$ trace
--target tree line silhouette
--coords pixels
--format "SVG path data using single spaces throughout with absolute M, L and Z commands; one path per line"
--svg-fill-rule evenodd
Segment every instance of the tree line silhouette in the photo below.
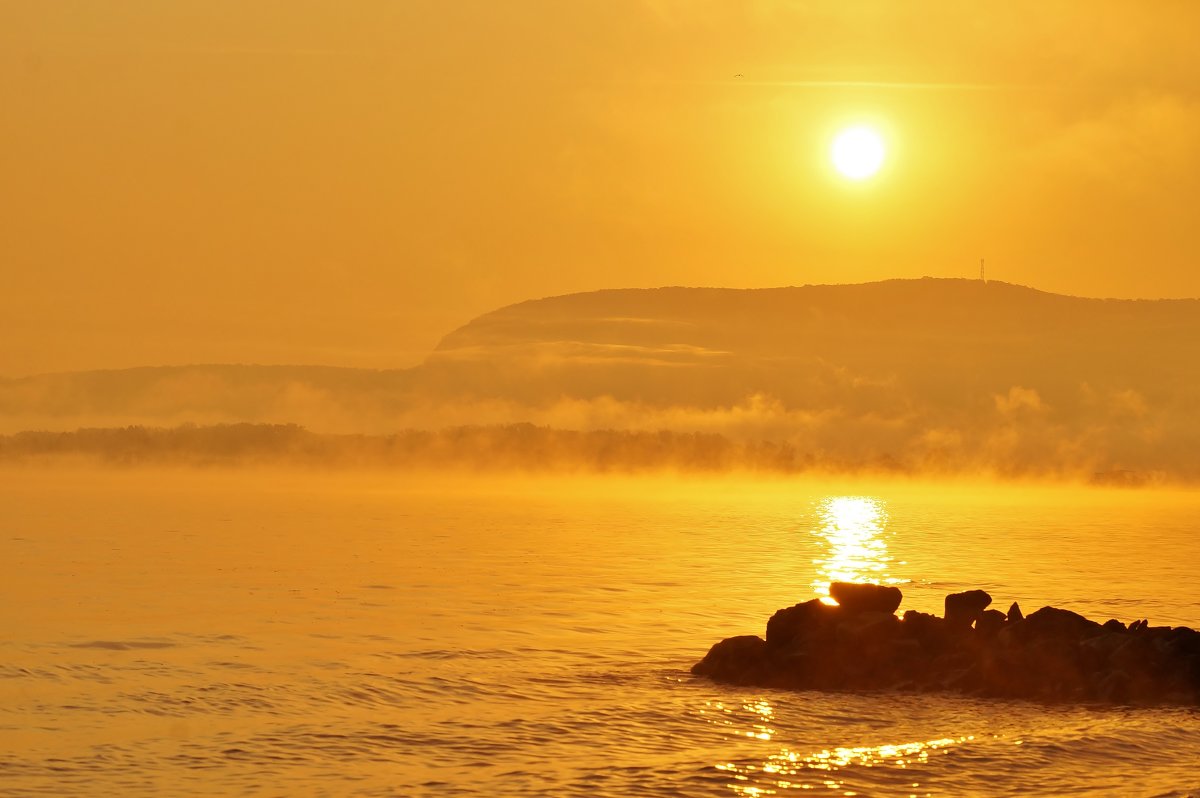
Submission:
M 318 468 L 452 469 L 481 471 L 574 472 L 710 472 L 745 471 L 776 474 L 825 473 L 929 476 L 967 474 L 1005 478 L 1054 477 L 1085 480 L 1101 486 L 1131 488 L 1176 482 L 1194 482 L 1189 473 L 1180 471 L 1111 469 L 986 468 L 977 463 L 943 460 L 918 450 L 859 454 L 804 449 L 793 442 L 762 439 L 741 439 L 714 432 L 615 429 L 573 430 L 525 423 L 457 426 L 434 430 L 412 429 L 384 435 L 316 433 L 296 424 L 235 423 L 210 425 L 186 424 L 174 427 L 131 426 L 108 428 L 84 428 L 73 431 L 27 431 L 0 436 L 0 464 L 85 463 L 120 466 L 296 466 Z
M 785 442 L 761 441 L 738 442 L 718 433 L 620 430 L 564 430 L 524 423 L 487 426 L 462 426 L 436 430 L 408 430 L 389 435 L 319 434 L 298 425 L 237 423 L 207 426 L 88 428 L 67 432 L 27 431 L 0 437 L 0 462 L 25 463 L 70 458 L 120 465 L 180 464 L 185 465 L 282 464 L 321 466 L 451 467 L 482 469 L 507 468 L 537 471 L 585 470 L 602 472 L 671 469 L 690 471 L 721 471 L 737 469 L 791 473 L 815 468 L 816 460 Z

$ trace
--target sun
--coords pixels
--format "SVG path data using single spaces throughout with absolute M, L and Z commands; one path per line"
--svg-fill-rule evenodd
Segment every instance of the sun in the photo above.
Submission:
M 883 164 L 886 154 L 883 138 L 873 128 L 862 126 L 853 126 L 840 131 L 834 138 L 830 151 L 830 157 L 835 168 L 842 176 L 855 181 L 864 180 L 876 174 Z

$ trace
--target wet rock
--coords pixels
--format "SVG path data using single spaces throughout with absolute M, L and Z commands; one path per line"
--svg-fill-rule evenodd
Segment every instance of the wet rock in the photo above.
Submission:
M 877 611 L 870 611 L 854 614 L 845 614 L 838 620 L 838 628 L 840 632 L 851 630 L 856 634 L 894 634 L 898 629 L 901 620 L 892 613 Z
M 1025 627 L 1030 634 L 1041 637 L 1051 637 L 1063 639 L 1077 639 L 1102 629 L 1100 624 L 1072 611 L 1046 606 L 1034 612 L 1025 618 Z
M 936 654 L 945 650 L 951 643 L 950 632 L 943 618 L 913 610 L 909 610 L 904 613 L 902 621 L 902 632 L 904 636 L 915 640 L 930 654 Z
M 714 645 L 702 660 L 694 665 L 690 671 L 694 674 L 709 677 L 719 681 L 737 684 L 755 684 L 767 676 L 766 642 L 755 634 L 728 638 Z
M 974 692 L 984 687 L 982 675 L 979 666 L 973 664 L 967 667 L 954 670 L 948 673 L 941 681 L 943 689 L 959 692 Z
M 1117 703 L 1200 703 L 1200 632 L 1184 627 L 1150 627 L 1144 619 L 1126 626 L 1114 619 L 1102 625 L 1064 608 L 1044 607 L 1024 618 L 1015 602 L 1007 614 L 986 608 L 991 598 L 981 590 L 947 596 L 947 618 L 909 610 L 898 620 L 892 598 L 883 604 L 884 590 L 872 585 L 847 585 L 836 591 L 847 602 L 837 607 L 815 599 L 776 611 L 767 624 L 766 639 L 751 635 L 729 638 L 717 644 L 693 668 L 693 673 L 730 684 L 804 690 L 873 690 L 954 691 L 980 695 L 1043 701 L 1103 701 Z
M 981 634 L 989 637 L 997 633 L 1005 626 L 1008 621 L 1006 614 L 997 610 L 985 610 L 975 622 L 976 631 Z
M 1130 700 L 1131 692 L 1131 680 L 1128 674 L 1119 670 L 1114 670 L 1107 674 L 1099 681 L 1095 694 L 1098 699 L 1110 703 L 1126 703 Z
M 1170 644 L 1175 653 L 1184 657 L 1200 657 L 1200 632 L 1186 627 L 1177 627 L 1171 631 Z
M 1106 632 L 1089 638 L 1080 643 L 1079 650 L 1084 668 L 1090 673 L 1100 673 L 1110 671 L 1114 652 L 1124 645 L 1127 639 L 1126 635 Z
M 878 612 L 892 614 L 897 610 L 902 599 L 902 592 L 896 587 L 857 583 L 833 582 L 830 586 L 830 595 L 845 612 L 852 614 L 867 612 Z
M 901 629 L 901 622 L 894 614 L 882 612 L 866 612 L 848 616 L 837 625 L 837 639 L 848 647 L 874 653 L 890 645 L 893 640 L 899 636 Z
M 1110 662 L 1115 667 L 1130 671 L 1137 671 L 1141 664 L 1149 661 L 1154 655 L 1153 644 L 1142 638 L 1125 636 L 1121 641 L 1120 645 L 1116 646 L 1110 655 Z
M 776 611 L 769 620 L 766 627 L 766 643 L 769 647 L 777 649 L 804 643 L 812 638 L 828 632 L 837 619 L 839 608 L 824 603 L 818 598 Z
M 982 590 L 971 590 L 963 592 L 947 595 L 945 599 L 945 618 L 948 623 L 956 627 L 969 626 L 977 620 L 985 609 L 991 604 L 992 598 L 988 593 Z

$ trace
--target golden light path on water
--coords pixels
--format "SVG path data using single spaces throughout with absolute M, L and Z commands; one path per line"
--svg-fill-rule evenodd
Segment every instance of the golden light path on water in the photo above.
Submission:
M 823 499 L 818 506 L 819 525 L 811 532 L 819 541 L 822 554 L 813 560 L 816 575 L 812 584 L 815 592 L 825 600 L 829 595 L 829 584 L 834 581 L 867 582 L 878 584 L 898 584 L 906 580 L 893 577 L 888 571 L 893 560 L 888 551 L 886 533 L 888 518 L 885 503 L 878 498 L 865 496 L 836 496 Z
M 974 735 L 863 746 L 826 748 L 806 753 L 785 747 L 760 764 L 717 763 L 715 768 L 726 773 L 734 780 L 727 785 L 734 794 L 742 796 L 774 795 L 782 791 L 824 789 L 848 796 L 859 795 L 854 789 L 848 789 L 838 772 L 849 767 L 866 768 L 880 767 L 901 769 L 928 763 L 931 755 L 974 740 Z M 736 707 L 715 701 L 708 702 L 700 714 L 712 723 L 726 727 L 730 734 L 768 741 L 774 736 L 774 709 L 767 699 L 758 699 Z M 922 795 L 920 781 L 909 783 L 912 795 Z M 745 728 L 747 713 L 750 719 L 749 728 Z
M 932 753 L 975 739 L 970 736 L 851 747 L 836 747 L 807 752 L 783 748 L 760 764 L 717 763 L 716 768 L 729 774 L 733 780 L 728 786 L 736 794 L 746 796 L 772 795 L 781 790 L 831 789 L 845 795 L 857 795 L 846 787 L 838 772 L 847 767 L 906 767 L 927 762 Z M 884 500 L 868 496 L 830 496 L 817 505 L 818 524 L 811 532 L 818 539 L 820 555 L 813 560 L 816 572 L 812 585 L 816 594 L 829 603 L 829 583 L 837 581 L 895 584 L 907 581 L 889 573 L 893 559 L 888 550 L 887 535 L 888 514 Z M 731 734 L 769 742 L 774 737 L 774 709 L 767 699 L 758 699 L 734 708 L 720 702 L 709 702 L 701 713 L 712 723 L 726 727 Z M 911 782 L 912 795 L 920 794 L 920 783 Z

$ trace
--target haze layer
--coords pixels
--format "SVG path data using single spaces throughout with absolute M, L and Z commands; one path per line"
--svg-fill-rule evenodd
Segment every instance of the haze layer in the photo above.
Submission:
M 1200 302 L 1193 300 L 1106 300 L 1066 297 L 993 281 L 928 280 L 753 290 L 686 288 L 601 291 L 525 302 L 492 312 L 449 334 L 420 367 L 405 371 L 229 366 L 207 366 L 55 375 L 9 381 L 0 386 L 5 429 L 121 424 L 240 421 L 301 423 L 317 431 L 369 432 L 525 421 L 568 429 L 663 429 L 717 432 L 737 438 L 786 441 L 818 457 L 860 462 L 891 458 L 926 469 L 1079 470 L 1126 469 L 1193 474 L 1197 434 L 1189 414 L 1200 402 L 1200 382 L 1187 367 L 1200 353 Z

